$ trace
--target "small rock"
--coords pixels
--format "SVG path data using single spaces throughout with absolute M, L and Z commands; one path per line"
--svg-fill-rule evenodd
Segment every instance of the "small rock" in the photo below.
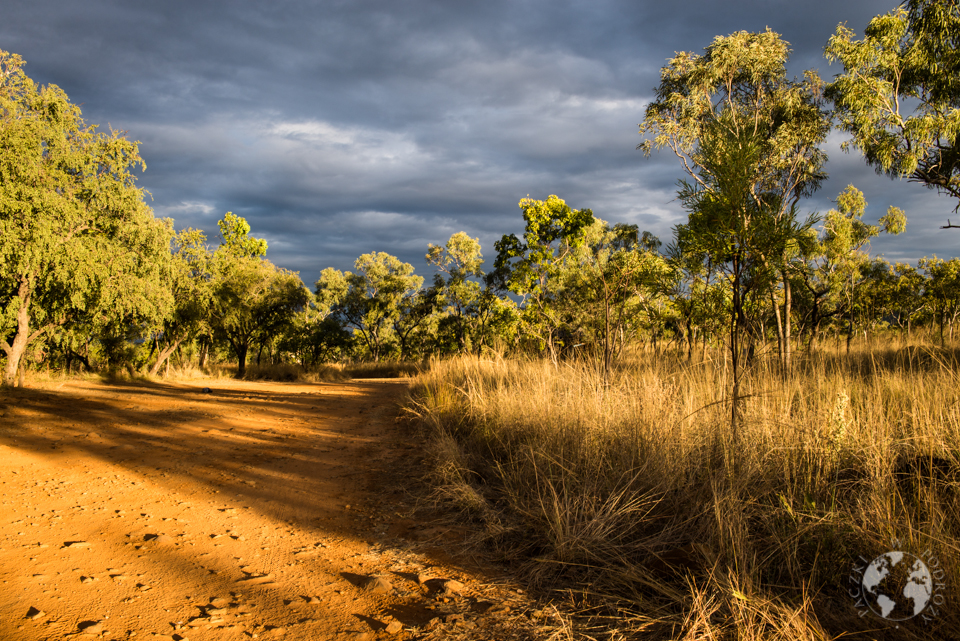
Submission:
M 316 596 L 312 596 L 307 599 L 307 604 L 314 605 L 318 605 L 322 603 L 320 599 Z
M 94 580 L 93 578 L 86 576 L 82 576 L 80 580 L 82 584 L 87 584 L 93 582 Z
M 168 535 L 164 534 L 149 534 L 144 537 L 145 541 L 156 546 L 165 546 L 174 544 L 174 539 Z
M 66 541 L 63 546 L 65 548 L 87 548 L 92 547 L 90 543 L 86 541 Z
M 209 394 L 213 392 L 212 391 L 211 388 L 207 387 L 203 387 L 205 388 L 202 388 L 201 393 L 205 394 Z
M 274 578 L 272 572 L 264 575 L 248 577 L 238 580 L 237 583 L 248 585 L 256 585 L 268 583 L 272 583 Z
M 397 634 L 403 629 L 403 625 L 398 621 L 392 621 L 386 626 L 385 631 L 390 634 Z
M 36 620 L 45 615 L 43 611 L 31 606 L 24 617 L 32 620 Z
M 385 594 L 390 593 L 393 589 L 392 583 L 381 577 L 370 577 L 363 583 L 363 589 L 374 594 Z
M 489 601 L 478 601 L 472 605 L 473 611 L 482 614 L 494 608 L 495 604 Z
M 451 579 L 445 581 L 443 585 L 444 589 L 446 595 L 460 595 L 464 588 L 464 584 L 455 580 Z
M 427 572 L 422 572 L 417 575 L 417 580 L 418 584 L 422 585 L 431 580 L 435 578 L 435 576 Z
M 99 635 L 104 632 L 103 626 L 100 622 L 90 621 L 85 621 L 77 625 L 82 634 L 94 636 Z

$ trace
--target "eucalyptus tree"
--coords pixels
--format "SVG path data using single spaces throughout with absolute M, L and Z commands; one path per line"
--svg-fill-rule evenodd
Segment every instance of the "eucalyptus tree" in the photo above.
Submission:
M 960 258 L 954 258 L 946 260 L 934 256 L 921 258 L 918 263 L 919 268 L 925 272 L 926 278 L 924 289 L 924 296 L 929 302 L 929 307 L 939 327 L 941 346 L 945 346 L 944 326 L 949 326 L 949 336 L 952 341 L 954 324 L 960 315 Z
M 831 125 L 821 97 L 822 82 L 813 70 L 805 72 L 803 80 L 787 79 L 785 67 L 790 45 L 769 29 L 761 33 L 739 32 L 713 40 L 702 55 L 680 51 L 662 70 L 655 101 L 649 104 L 639 131 L 648 138 L 638 147 L 646 153 L 667 146 L 678 158 L 687 177 L 681 186 L 680 195 L 691 212 L 699 203 L 709 208 L 720 227 L 687 226 L 687 243 L 703 233 L 706 244 L 714 247 L 713 262 L 726 264 L 732 275 L 734 316 L 742 314 L 744 276 L 751 270 L 755 286 L 762 271 L 769 275 L 778 274 L 783 292 L 783 324 L 780 328 L 782 363 L 789 368 L 791 351 L 791 309 L 790 282 L 793 239 L 810 221 L 798 221 L 798 201 L 818 189 L 824 178 L 825 153 L 820 149 Z M 740 321 L 731 326 L 736 335 L 744 328 Z
M 427 262 L 437 267 L 439 271 L 435 279 L 435 288 L 442 296 L 444 303 L 448 305 L 454 326 L 458 353 L 464 353 L 467 349 L 467 341 L 469 333 L 470 311 L 476 309 L 483 293 L 480 281 L 471 279 L 481 279 L 484 275 L 481 268 L 483 261 L 479 239 L 475 239 L 461 231 L 452 235 L 444 247 L 430 244 L 426 256 Z
M 809 315 L 810 341 L 811 348 L 815 348 L 823 321 L 845 313 L 847 318 L 848 342 L 854 331 L 854 298 L 871 260 L 865 251 L 871 239 L 883 232 L 896 235 L 906 229 L 906 217 L 903 211 L 893 205 L 879 220 L 880 225 L 870 225 L 863 221 L 867 203 L 861 191 L 850 185 L 837 197 L 835 209 L 831 209 L 824 217 L 822 228 L 818 236 L 808 238 L 802 244 L 806 267 L 802 272 L 802 280 L 811 300 Z
M 960 199 L 960 150 L 957 145 L 960 122 L 960 4 L 957 0 L 910 0 L 890 12 L 875 17 L 868 23 L 862 40 L 856 40 L 856 33 L 841 23 L 825 48 L 827 59 L 841 62 L 844 69 L 827 88 L 826 94 L 834 103 L 839 126 L 853 137 L 844 143 L 844 149 L 859 148 L 867 163 L 890 177 L 908 179 Z
M 169 285 L 172 296 L 172 309 L 157 329 L 154 337 L 156 358 L 149 370 L 150 375 L 156 375 L 169 358 L 184 342 L 194 339 L 197 334 L 204 330 L 209 331 L 209 326 L 213 292 L 213 284 L 211 270 L 211 255 L 206 245 L 206 237 L 202 231 L 190 228 L 177 233 L 173 243 L 171 268 L 169 274 Z
M 420 314 L 422 307 L 410 304 L 420 291 L 423 284 L 423 278 L 414 274 L 414 267 L 382 251 L 361 255 L 355 263 L 356 273 L 344 272 L 331 268 L 324 269 L 316 284 L 316 295 L 319 303 L 330 307 L 333 314 L 356 332 L 374 360 L 378 361 L 388 352 L 392 341 L 397 338 L 395 324 L 399 322 L 401 331 L 407 330 L 405 336 L 423 322 L 427 315 Z M 411 320 L 412 326 L 404 325 L 401 317 L 413 313 L 417 317 Z
M 605 375 L 609 375 L 615 356 L 624 348 L 629 326 L 645 313 L 649 313 L 651 303 L 665 295 L 674 276 L 670 264 L 655 250 L 660 244 L 658 239 L 645 231 L 641 241 L 636 225 L 616 225 L 612 226 L 597 218 L 583 230 L 583 242 L 574 247 L 564 259 L 563 266 L 558 275 L 564 286 L 562 295 L 568 308 L 579 311 L 582 323 L 594 326 L 593 334 L 599 338 L 601 362 Z
M 248 351 L 257 339 L 279 334 L 290 321 L 295 313 L 307 304 L 308 293 L 297 273 L 276 267 L 264 258 L 267 248 L 267 241 L 251 237 L 249 224 L 242 218 L 228 212 L 218 224 L 221 235 L 221 244 L 213 253 L 211 261 L 212 296 L 211 323 L 216 333 L 226 339 L 235 354 L 238 364 L 237 377 L 245 376 Z
M 896 279 L 894 299 L 894 310 L 896 321 L 902 331 L 905 331 L 908 338 L 911 336 L 913 323 L 922 313 L 927 304 L 922 295 L 925 282 L 924 276 L 918 268 L 910 264 L 897 262 L 893 267 L 893 272 Z
M 7 357 L 1 382 L 12 386 L 26 348 L 46 332 L 83 317 L 90 326 L 102 327 L 118 319 L 159 319 L 166 314 L 171 300 L 162 280 L 167 269 L 172 224 L 155 219 L 136 184 L 132 169 L 144 166 L 136 144 L 117 132 L 102 133 L 84 122 L 80 108 L 71 102 L 57 85 L 38 86 L 23 71 L 22 57 L 0 50 L 0 346 Z
M 313 293 L 306 291 L 308 299 L 302 309 L 296 312 L 278 340 L 278 348 L 294 354 L 301 365 L 307 367 L 334 360 L 340 360 L 350 353 L 353 343 L 351 334 L 338 319 L 331 315 L 331 307 L 319 303 Z
M 750 131 L 733 131 L 721 125 L 701 130 L 698 163 L 702 170 L 699 176 L 703 183 L 684 183 L 678 195 L 689 213 L 688 222 L 675 227 L 676 243 L 683 254 L 706 256 L 710 264 L 720 272 L 729 290 L 729 346 L 732 369 L 732 425 L 738 425 L 740 418 L 741 383 L 746 357 L 758 332 L 747 314 L 749 300 L 772 281 L 770 270 L 763 256 L 779 244 L 784 233 L 772 213 L 779 206 L 779 199 L 768 193 L 752 194 L 753 173 L 761 152 L 762 142 Z
M 488 281 L 493 288 L 511 292 L 523 297 L 521 317 L 522 331 L 534 338 L 549 355 L 553 362 L 557 363 L 558 333 L 563 321 L 558 299 L 558 276 L 567 256 L 584 243 L 583 231 L 595 220 L 590 209 L 574 210 L 556 195 L 550 195 L 544 202 L 525 197 L 519 204 L 526 224 L 522 242 L 515 234 L 505 235 L 495 243 L 497 257 Z

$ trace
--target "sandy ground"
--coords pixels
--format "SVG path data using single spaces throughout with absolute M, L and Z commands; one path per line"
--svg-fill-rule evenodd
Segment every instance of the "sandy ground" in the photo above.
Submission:
M 510 583 L 468 559 L 448 555 L 465 533 L 425 518 L 406 489 L 422 467 L 422 445 L 395 416 L 407 388 L 403 381 L 374 380 L 332 384 L 295 384 L 200 380 L 177 383 L 55 382 L 19 390 L 0 390 L 0 639 L 20 641 L 99 638 L 192 641 L 246 639 L 524 639 L 548 636 L 550 619 Z

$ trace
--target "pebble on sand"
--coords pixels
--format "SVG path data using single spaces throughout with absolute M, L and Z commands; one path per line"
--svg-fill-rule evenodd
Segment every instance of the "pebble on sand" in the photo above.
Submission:
M 373 576 L 368 578 L 363 584 L 363 589 L 374 594 L 386 594 L 393 591 L 393 587 L 391 583 L 382 577 Z

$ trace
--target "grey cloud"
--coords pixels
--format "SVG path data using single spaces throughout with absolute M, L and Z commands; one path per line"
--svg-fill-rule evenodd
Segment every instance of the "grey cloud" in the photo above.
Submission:
M 441 243 L 460 229 L 479 237 L 489 260 L 496 238 L 522 230 L 518 200 L 556 194 L 606 220 L 636 223 L 668 240 L 671 227 L 685 217 L 674 196 L 680 166 L 668 152 L 645 158 L 637 150 L 637 125 L 659 79 L 659 69 L 676 50 L 701 51 L 718 34 L 771 27 L 793 44 L 792 73 L 814 66 L 827 78 L 837 71 L 822 59 L 823 46 L 840 21 L 860 31 L 872 15 L 896 7 L 896 1 L 845 0 L 819 5 L 769 0 L 722 3 L 699 0 L 682 4 L 634 0 L 455 2 L 437 0 L 308 2 L 120 2 L 116 0 L 15 0 L 6 6 L 0 28 L 0 47 L 24 55 L 32 78 L 61 85 L 91 121 L 127 130 L 140 144 L 149 168 L 139 183 L 151 191 L 156 214 L 175 218 L 179 227 L 202 227 L 215 239 L 216 221 L 227 209 L 248 218 L 255 234 L 268 238 L 273 262 L 299 271 L 309 285 L 326 265 L 348 270 L 361 252 L 389 251 L 422 270 L 427 243 Z M 856 155 L 840 155 L 833 137 L 828 185 L 804 206 L 821 212 L 849 181 L 863 189 L 877 217 L 892 203 L 904 207 L 911 219 L 906 235 L 873 243 L 890 258 L 953 254 L 953 236 L 939 231 L 953 203 L 917 186 L 874 175 Z

